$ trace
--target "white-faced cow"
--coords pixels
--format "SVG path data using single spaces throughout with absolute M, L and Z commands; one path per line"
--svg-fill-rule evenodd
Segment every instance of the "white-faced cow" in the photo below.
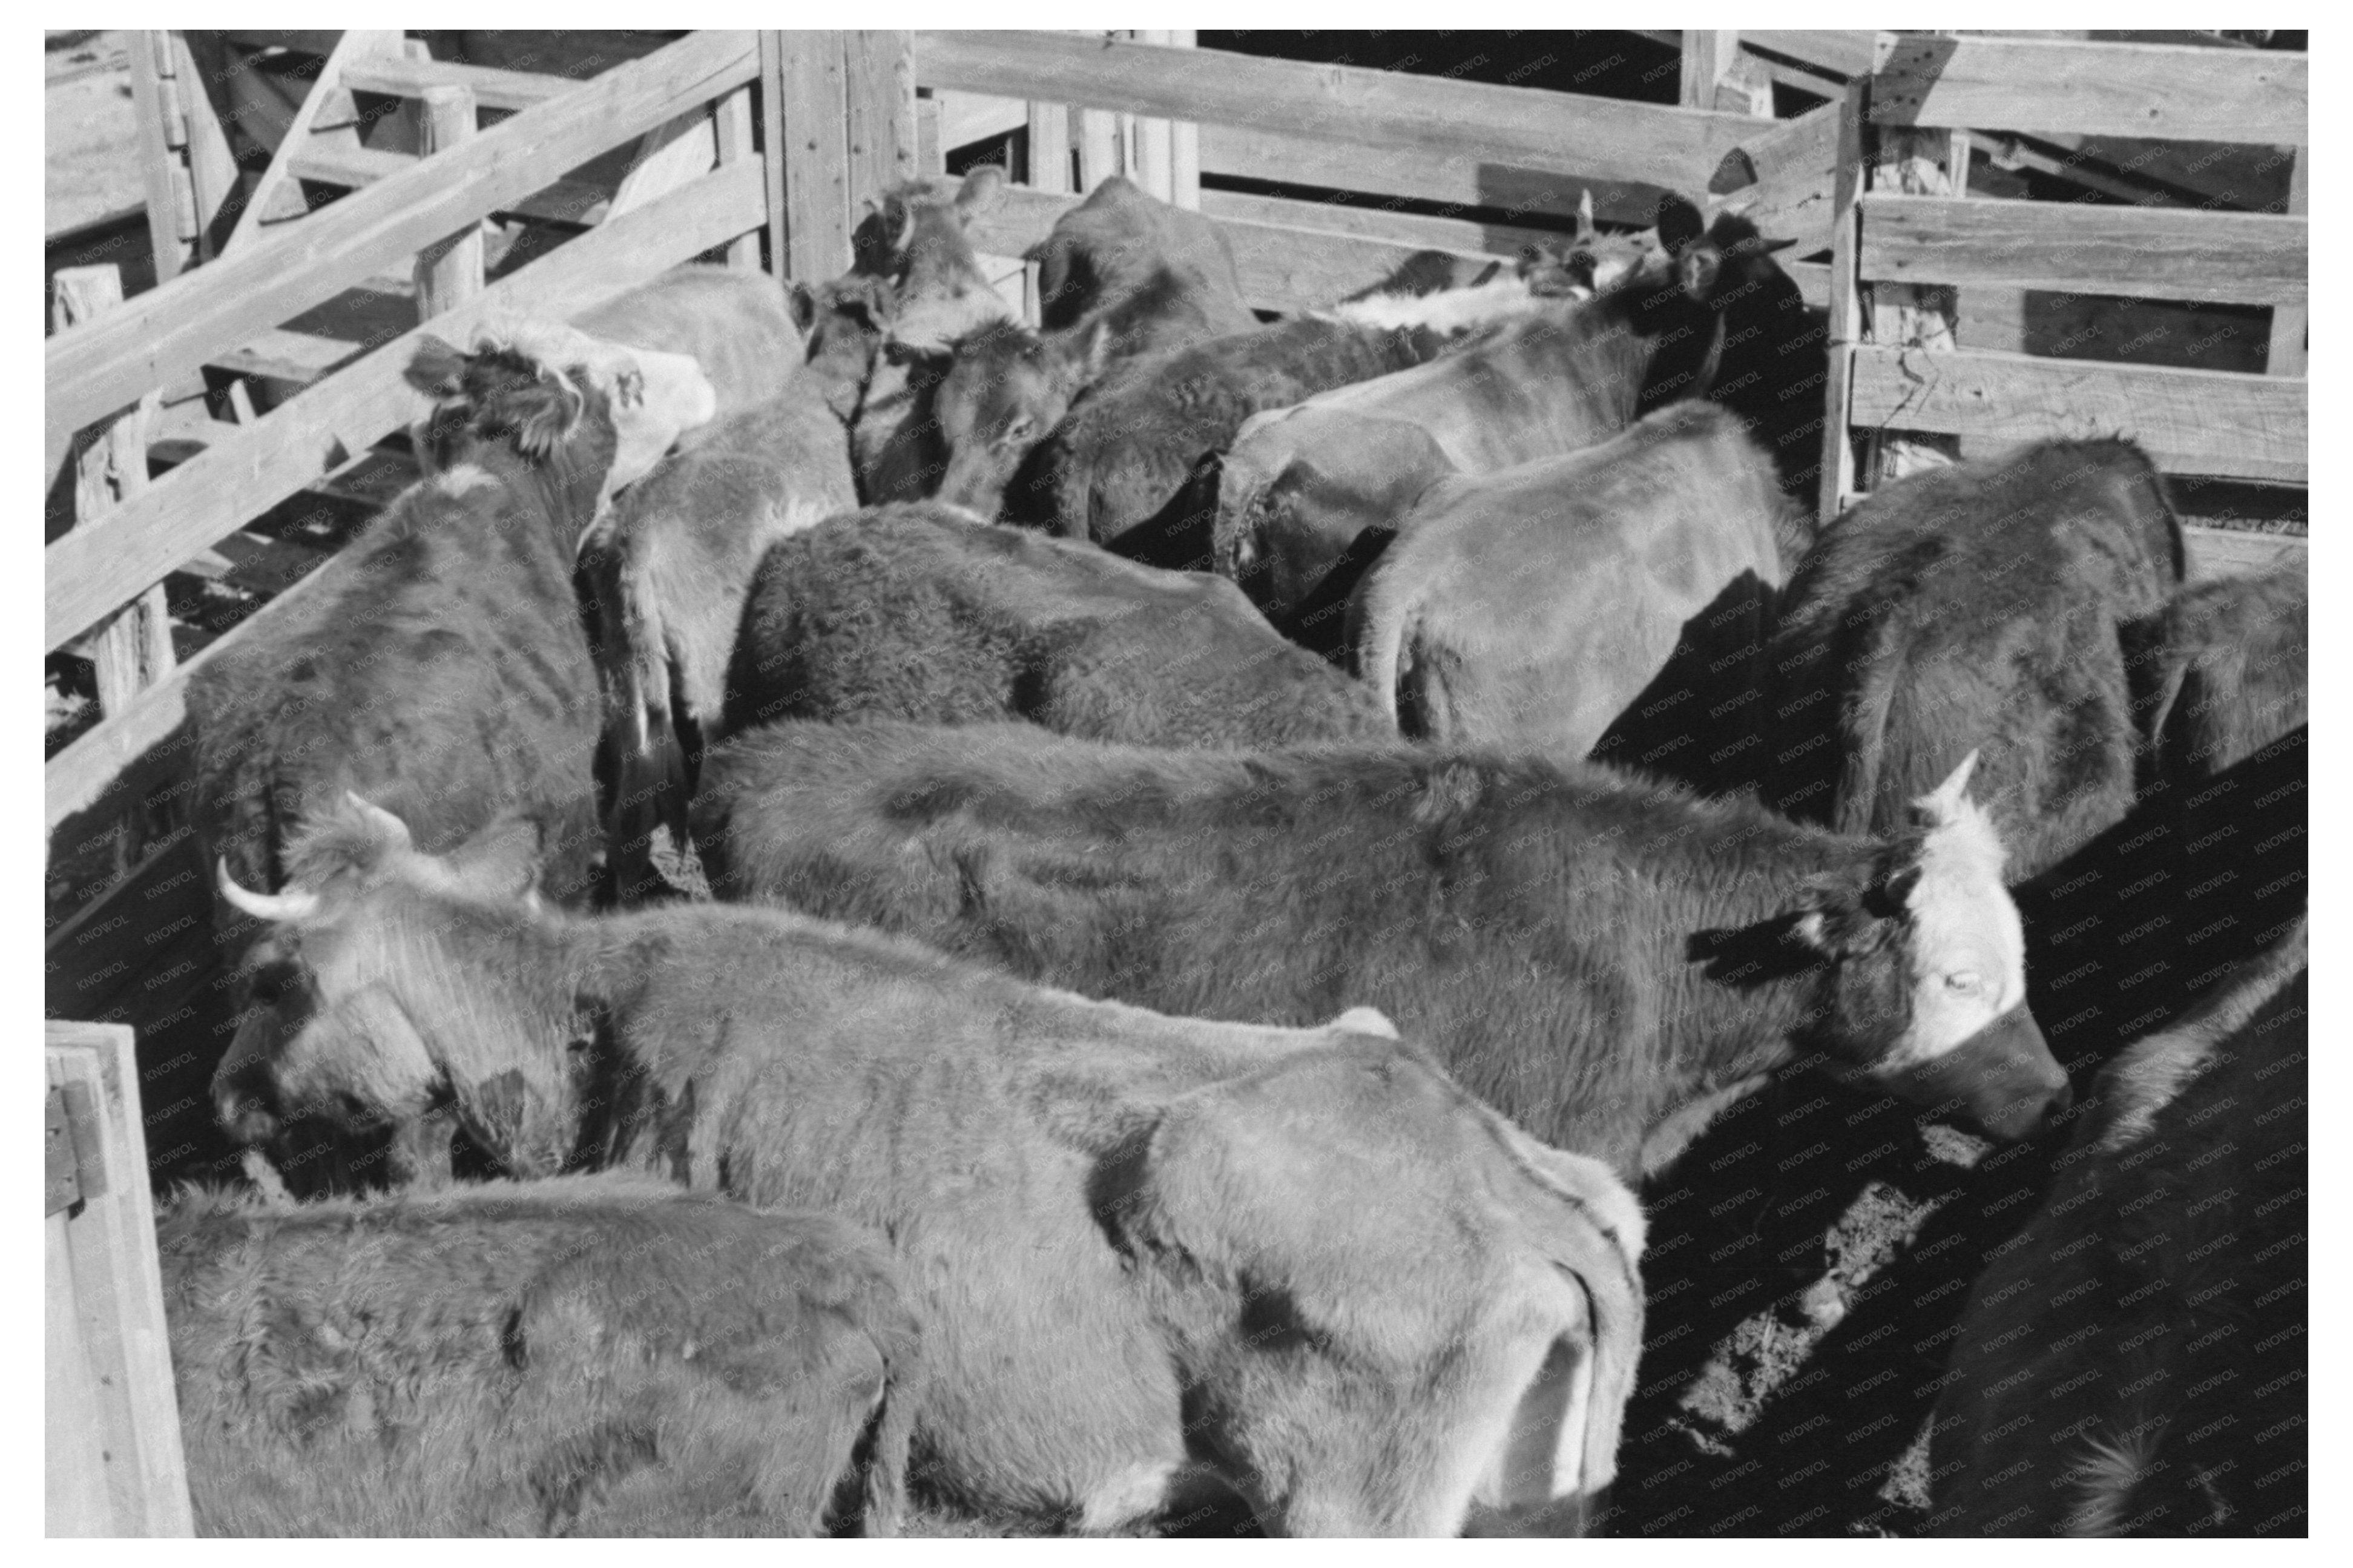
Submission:
M 2286 939 L 2176 1025 L 2131 1045 L 2102 1072 L 2042 1208 L 1975 1285 L 1931 1437 L 1935 1531 L 1953 1536 L 2301 1535 L 2307 1533 L 2307 1156 L 2308 952 L 2300 921 Z
M 722 724 L 727 671 L 754 571 L 772 544 L 858 504 L 842 414 L 859 396 L 860 367 L 828 351 L 797 367 L 776 396 L 714 423 L 701 443 L 667 460 L 618 499 L 584 540 L 577 576 L 606 699 L 605 741 L 610 791 L 607 867 L 621 897 L 643 885 L 649 871 L 648 834 L 658 821 L 681 832 L 692 786 L 692 760 Z
M 909 1437 L 923 1395 L 918 1322 L 896 1263 L 880 1236 L 821 1215 L 771 1213 L 695 1197 L 644 1177 L 607 1175 L 283 1206 L 186 1190 L 157 1217 L 156 1239 L 192 1504 L 198 1533 L 211 1536 L 809 1535 L 828 1527 L 894 1534 L 903 1509 Z
M 2117 623 L 2158 610 L 2183 579 L 2183 538 L 2155 468 L 2128 441 L 2045 442 L 2013 457 L 1935 469 L 1885 486 L 1831 524 L 1789 583 L 1770 657 L 1776 693 L 1766 722 L 1783 738 L 1760 770 L 1768 801 L 1847 832 L 1881 832 L 1899 820 L 1904 801 L 1981 744 L 1985 793 L 2021 881 L 2060 862 L 2125 815 L 2134 798 L 2137 735 Z
M 1198 1476 L 1223 1478 L 1278 1533 L 1440 1535 L 1485 1524 L 1568 1523 L 1613 1471 L 1617 1432 L 1640 1341 L 1640 1210 L 1604 1166 L 1546 1148 L 1473 1099 L 1369 1010 L 1299 1031 L 1176 1019 L 1028 985 L 897 939 L 776 910 L 698 903 L 597 919 L 554 915 L 516 900 L 512 877 L 416 853 L 397 821 L 354 800 L 300 846 L 293 885 L 275 897 L 236 895 L 302 954 L 303 1020 L 285 1030 L 270 1067 L 282 1099 L 352 1117 L 405 1116 L 446 1095 L 476 1135 L 525 1173 L 578 1160 L 660 1173 L 696 1190 L 839 1215 L 888 1235 L 915 1298 L 931 1382 L 914 1428 L 918 1486 L 948 1504 L 1105 1530 L 1155 1518 Z
M 1721 715 L 1711 694 L 1752 686 L 1785 567 L 1803 546 L 1771 461 L 1731 414 L 1706 402 L 1681 402 L 1646 417 L 1619 437 L 1567 456 L 1436 483 L 1399 524 L 1399 535 L 1356 587 L 1347 637 L 1359 672 L 1409 736 L 1581 758 L 1637 701 L 1675 712 L 1682 731 L 1722 744 L 1755 714 L 1753 701 Z M 1725 673 L 1714 684 L 1654 694 L 1651 689 L 1684 643 L 1682 671 Z M 1634 759 L 1663 772 L 1701 758 L 1670 756 Z
M 397 804 L 428 848 L 448 850 L 504 813 L 521 812 L 535 829 L 547 892 L 566 902 L 586 897 L 600 839 L 593 758 L 600 726 L 597 682 L 571 578 L 580 537 L 611 492 L 649 469 L 680 433 L 709 419 L 714 395 L 693 359 L 619 348 L 561 325 L 522 323 L 484 328 L 469 353 L 427 338 L 407 369 L 410 381 L 435 402 L 421 436 L 435 475 L 406 491 L 324 573 L 303 613 L 202 670 L 189 683 L 202 834 L 247 886 L 275 888 L 287 877 L 286 835 L 294 824 L 358 788 Z M 268 1046 L 266 1016 L 242 1024 L 215 1079 L 224 1118 L 246 1143 L 263 1141 L 278 1130 L 236 1080 Z M 226 907 L 216 922 L 224 938 L 243 945 Z M 401 1158 L 434 1162 L 434 1150 L 418 1146 Z
M 1143 566 L 1083 544 L 984 523 L 937 503 L 883 507 L 834 519 L 771 550 L 753 588 L 730 683 L 729 732 L 784 716 L 830 719 L 884 717 L 947 725 L 1022 717 L 1064 733 L 1142 745 L 1243 747 L 1388 736 L 1394 730 L 1369 690 L 1278 636 L 1226 579 Z
M 785 289 L 769 274 L 690 263 L 579 314 L 574 323 L 592 337 L 632 348 L 688 355 L 695 360 L 714 390 L 713 420 L 683 431 L 676 442 L 679 450 L 690 450 L 713 436 L 722 420 L 779 395 L 803 355 L 807 323 L 789 310 Z
M 1203 458 L 1224 451 L 1250 415 L 1297 402 L 1315 393 L 1419 365 L 1474 337 L 1481 331 L 1538 310 L 1547 302 L 1541 276 L 1509 269 L 1478 286 L 1430 294 L 1382 293 L 1171 352 L 1144 355 L 1113 366 L 1071 406 L 1069 415 L 1032 452 L 1004 496 L 1007 518 L 1106 545 L 1134 557 L 1168 566 L 1207 566 L 1208 511 L 1188 484 Z
M 1767 247 L 1741 219 L 1724 217 L 1710 233 L 1691 204 L 1671 197 L 1662 207 L 1659 233 L 1667 254 L 1643 268 L 1634 241 L 1585 240 L 1585 275 L 1600 291 L 1592 298 L 1567 298 L 1498 330 L 1482 342 L 1425 365 L 1323 392 L 1295 407 L 1256 415 L 1221 460 L 1212 537 L 1216 569 L 1237 579 L 1279 626 L 1286 622 L 1367 529 L 1397 529 L 1432 484 L 1456 474 L 1481 476 L 1577 451 L 1623 429 L 1646 409 L 1707 392 L 1722 354 L 1728 321 L 1746 321 L 1767 273 L 1779 275 Z
M 781 723 L 738 737 L 709 759 L 694 826 L 713 890 L 892 928 L 1046 982 L 1194 1016 L 1304 1022 L 1361 997 L 1430 1041 L 1459 1080 L 1552 1143 L 1604 1158 L 1628 1176 L 1665 1165 L 1718 1108 L 1801 1054 L 1911 1100 L 1957 1110 L 2001 1138 L 2025 1137 L 2067 1102 L 2068 1086 L 2024 1004 L 2023 944 L 2017 914 L 2001 885 L 2002 845 L 1986 813 L 1962 796 L 1967 767 L 1920 802 L 1921 822 L 1886 840 L 1833 836 L 1741 803 L 1713 804 L 1595 768 L 1390 746 L 1248 753 L 1161 752 L 1076 741 L 1018 725 L 938 730 L 877 722 L 853 726 Z

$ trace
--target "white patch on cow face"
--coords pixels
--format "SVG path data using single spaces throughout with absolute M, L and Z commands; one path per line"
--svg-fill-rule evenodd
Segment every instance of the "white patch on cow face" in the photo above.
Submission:
M 716 413 L 716 394 L 697 359 L 688 355 L 634 349 L 626 352 L 634 363 L 634 373 L 623 372 L 607 382 L 600 368 L 592 368 L 607 396 L 617 436 L 615 457 L 602 493 L 605 497 L 647 473 L 683 433 L 708 422 Z
M 1346 1010 L 1333 1019 L 1328 1027 L 1336 1031 L 1383 1037 L 1394 1041 L 1401 1038 L 1396 1024 L 1379 1009 L 1367 1005 L 1358 1005 Z
M 2024 942 L 2019 914 L 2001 881 L 2004 849 L 1990 817 L 1974 801 L 1961 800 L 1944 809 L 1945 820 L 1930 830 L 1924 842 L 1916 882 L 1907 898 L 1913 991 L 1912 1025 L 1883 1059 L 1882 1067 L 1894 1070 L 1933 1060 L 1953 1051 L 2025 999 Z

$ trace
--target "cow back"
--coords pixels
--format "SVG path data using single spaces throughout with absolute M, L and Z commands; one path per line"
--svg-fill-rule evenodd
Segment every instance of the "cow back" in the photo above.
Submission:
M 714 420 L 686 433 L 677 444 L 684 451 L 711 440 L 727 417 L 778 396 L 804 356 L 804 338 L 787 311 L 783 288 L 768 274 L 690 263 L 582 313 L 577 325 L 594 336 L 627 345 L 691 355 L 700 363 L 718 398 Z

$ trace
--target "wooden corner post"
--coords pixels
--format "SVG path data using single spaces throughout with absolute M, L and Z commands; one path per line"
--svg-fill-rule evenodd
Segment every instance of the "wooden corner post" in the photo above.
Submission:
M 917 129 L 911 34 L 887 31 L 763 31 L 760 47 L 764 122 L 767 132 L 771 245 L 785 277 L 812 281 L 836 276 L 850 265 L 850 237 L 867 202 L 917 170 Z

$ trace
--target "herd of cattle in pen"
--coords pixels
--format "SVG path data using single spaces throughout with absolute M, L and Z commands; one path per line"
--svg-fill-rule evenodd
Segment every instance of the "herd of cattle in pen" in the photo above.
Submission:
M 1216 225 L 1109 180 L 1039 245 L 1040 326 L 1013 319 L 963 232 L 1004 183 L 991 172 L 893 190 L 857 230 L 853 270 L 819 287 L 687 267 L 563 324 L 516 318 L 414 353 L 420 479 L 337 559 L 302 617 L 191 678 L 202 807 L 240 1008 L 213 1091 L 256 1191 L 182 1192 L 157 1224 L 198 1526 L 224 1533 L 891 1533 L 922 1515 L 1018 1531 L 1173 1531 L 1213 1517 L 1286 1534 L 1567 1533 L 1607 1526 L 1660 1274 L 1691 1260 L 1645 1234 L 1644 1182 L 1751 1189 L 1757 1159 L 1676 1169 L 1715 1118 L 1784 1081 L 1830 1083 L 2046 1162 L 1944 1319 L 1923 1529 L 1953 1533 L 2242 1533 L 2303 1530 L 2305 582 L 2301 571 L 2191 582 L 2167 485 L 2129 440 L 2061 440 L 1894 480 L 1820 530 L 1791 481 L 1819 449 L 1821 338 L 1754 228 L 1670 198 L 1644 234 L 1598 230 L 1481 272 L 1430 254 L 1365 295 L 1262 325 Z

